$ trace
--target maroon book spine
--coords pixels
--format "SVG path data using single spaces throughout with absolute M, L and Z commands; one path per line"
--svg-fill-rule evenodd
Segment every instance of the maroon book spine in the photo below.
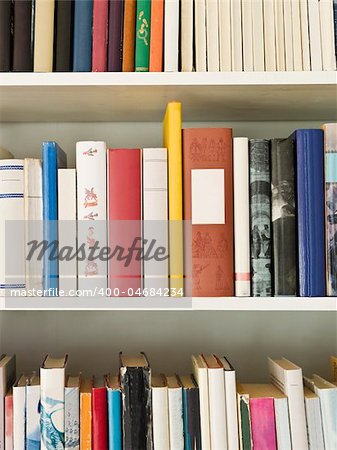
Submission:
M 122 72 L 123 47 L 123 29 L 124 7 L 124 0 L 109 0 L 109 22 L 108 55 L 108 71 L 115 72 Z
M 107 392 L 105 387 L 92 387 L 92 429 L 93 435 L 92 440 L 93 450 L 108 450 L 108 419 L 107 396 Z
M 92 72 L 107 72 L 107 48 L 108 26 L 108 7 L 109 5 L 108 0 L 94 0 L 93 9 L 93 37 L 92 60 Z

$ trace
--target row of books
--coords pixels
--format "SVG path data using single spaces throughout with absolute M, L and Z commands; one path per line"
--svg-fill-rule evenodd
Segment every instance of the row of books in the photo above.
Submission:
M 283 139 L 264 139 L 232 138 L 232 128 L 182 129 L 181 103 L 169 103 L 164 122 L 164 148 L 140 149 L 107 149 L 105 142 L 78 142 L 76 146 L 76 169 L 66 169 L 66 155 L 55 142 L 43 142 L 42 159 L 0 160 L 0 209 L 1 239 L 0 290 L 4 295 L 8 289 L 44 290 L 45 294 L 75 295 L 77 289 L 107 289 L 110 296 L 282 296 L 337 296 L 337 124 L 326 124 L 320 129 L 302 129 Z M 34 240 L 41 245 L 30 259 Z M 16 229 L 12 224 L 15 219 L 22 228 Z M 44 247 L 42 241 L 52 245 Z M 41 294 L 28 292 L 28 296 Z
M 161 72 L 194 71 L 200 72 L 239 71 L 305 71 L 336 70 L 337 2 L 333 0 L 122 0 L 12 0 L 2 0 L 0 6 L 0 71 L 68 72 L 147 71 Z
M 213 354 L 192 356 L 193 375 L 153 375 L 146 354 L 128 355 L 121 353 L 119 374 L 88 378 L 66 375 L 68 356 L 56 359 L 48 355 L 43 361 L 39 375 L 35 372 L 29 375 L 20 374 L 16 379 L 16 356 L 3 355 L 0 360 L 0 447 L 6 450 L 122 450 L 154 449 L 159 450 L 199 450 L 203 449 L 230 450 L 248 449 L 269 450 L 307 449 L 320 450 L 332 450 L 337 448 L 337 357 L 331 357 L 332 381 L 327 380 L 315 374 L 310 377 L 303 377 L 301 368 L 286 359 L 267 359 L 271 384 L 241 384 L 236 381 L 236 371 L 227 359 Z

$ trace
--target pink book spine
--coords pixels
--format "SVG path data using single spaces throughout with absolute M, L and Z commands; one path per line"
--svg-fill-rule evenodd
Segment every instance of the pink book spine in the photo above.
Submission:
M 274 402 L 272 398 L 252 398 L 250 401 L 250 407 L 251 421 L 253 445 L 254 450 L 277 450 L 275 418 L 274 407 Z
M 107 47 L 108 13 L 108 0 L 94 0 L 93 11 L 93 36 L 92 59 L 92 72 L 107 72 Z
M 13 400 L 13 396 L 8 394 L 5 398 L 5 449 L 8 450 L 13 450 Z

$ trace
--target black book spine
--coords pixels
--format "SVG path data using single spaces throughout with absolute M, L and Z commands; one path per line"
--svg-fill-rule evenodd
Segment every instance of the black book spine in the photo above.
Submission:
M 186 433 L 185 440 L 185 444 L 188 450 L 201 450 L 201 434 L 200 417 L 199 394 L 199 387 L 185 389 L 186 401 L 186 412 L 184 416 L 186 422 L 184 426 Z M 189 438 L 186 440 L 187 436 Z
M 12 70 L 18 72 L 29 72 L 33 70 L 33 41 L 32 37 L 33 21 L 33 4 L 32 0 L 14 0 L 13 34 L 13 63 Z
M 271 139 L 271 173 L 272 195 L 272 217 L 273 239 L 273 253 L 274 291 L 277 296 L 284 295 L 295 296 L 297 292 L 297 256 L 296 252 L 297 246 L 296 221 L 295 186 L 295 148 L 293 139 L 288 138 L 286 139 Z
M 152 430 L 151 393 L 150 368 L 126 367 L 121 367 L 121 374 L 122 403 L 123 429 L 123 450 L 152 450 Z
M 0 72 L 6 72 L 10 71 L 11 59 L 11 31 L 12 11 L 12 7 L 11 0 L 0 0 Z
M 272 296 L 272 269 L 271 250 L 272 246 L 271 239 L 271 196 L 270 173 L 270 144 L 269 140 L 263 139 L 251 139 L 249 145 L 250 183 L 250 216 L 251 238 L 251 271 L 252 295 L 261 297 Z
M 55 33 L 54 40 L 55 44 L 54 59 L 54 70 L 57 72 L 67 72 L 72 71 L 73 63 L 73 12 L 74 6 L 72 0 L 56 0 L 55 7 Z

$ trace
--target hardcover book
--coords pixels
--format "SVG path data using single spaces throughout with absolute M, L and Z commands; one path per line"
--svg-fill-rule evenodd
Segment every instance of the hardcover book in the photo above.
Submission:
M 34 11 L 33 8 L 33 4 L 32 0 L 14 0 L 13 9 L 13 43 L 12 70 L 16 72 L 31 72 L 33 69 L 33 53 L 32 28 L 34 23 L 32 15 Z
M 13 437 L 13 392 L 12 387 L 7 393 L 5 398 L 4 401 L 4 427 L 5 431 L 4 436 L 4 448 L 7 450 L 14 450 Z
M 122 422 L 122 398 L 120 381 L 118 376 L 108 376 L 106 382 L 107 389 L 108 409 L 108 420 L 109 450 L 122 450 L 122 430 L 121 426 Z
M 199 389 L 192 375 L 178 376 L 182 386 L 183 408 L 184 439 L 185 444 L 184 447 L 185 450 L 200 450 L 201 448 L 200 414 L 199 399 Z
M 151 0 L 137 0 L 136 21 L 135 53 L 135 72 L 149 72 L 150 50 L 151 22 Z
M 54 61 L 54 70 L 57 72 L 71 72 L 73 69 L 73 26 L 74 4 L 74 0 L 56 0 L 55 9 L 55 38 Z
M 199 396 L 200 416 L 201 438 L 201 448 L 211 448 L 210 433 L 210 419 L 209 400 L 208 377 L 208 369 L 207 364 L 201 354 L 197 356 L 192 356 L 193 374 L 199 388 Z
M 180 4 L 179 0 L 166 0 L 164 3 L 164 33 L 165 37 L 164 42 L 164 72 L 178 72 L 179 50 L 179 34 L 180 12 Z
M 92 379 L 85 379 L 81 382 L 80 393 L 80 450 L 92 450 Z
M 171 376 L 167 376 L 166 378 L 168 390 L 168 404 L 169 426 L 169 436 L 170 448 L 176 450 L 184 450 L 184 442 L 183 419 L 182 389 L 180 384 L 176 375 Z
M 272 246 L 271 235 L 271 197 L 270 174 L 270 142 L 265 139 L 250 139 L 249 159 L 250 169 L 250 216 L 251 238 L 251 287 L 253 296 L 262 297 L 271 296 L 272 292 L 271 263 L 271 250 Z
M 92 72 L 107 72 L 107 53 L 108 31 L 108 8 L 109 4 L 108 0 L 93 0 L 93 20 L 92 43 Z
M 123 48 L 123 12 L 124 0 L 109 0 L 109 18 L 108 41 L 108 72 L 122 72 Z
M 135 27 L 136 19 L 136 8 L 137 0 L 124 0 L 124 12 L 123 35 L 123 47 L 122 64 L 122 68 L 123 72 L 134 72 L 135 64 L 135 37 L 136 25 Z M 156 0 L 158 1 L 151 2 L 151 28 L 153 31 L 153 16 L 152 18 L 153 9 L 163 2 Z M 151 32 L 150 45 L 150 50 L 151 52 L 152 40 L 153 36 Z M 150 58 L 150 65 L 151 63 L 151 56 Z M 161 36 L 157 36 L 158 38 Z
M 4 450 L 5 440 L 5 397 L 11 386 L 14 384 L 16 376 L 16 360 L 15 356 L 5 355 L 0 355 L 0 448 Z
M 151 1 L 151 24 L 150 47 L 150 53 L 149 72 L 162 72 L 163 68 L 163 56 L 164 34 L 164 0 L 158 0 L 154 1 Z
M 185 274 L 192 274 L 192 285 L 186 281 L 186 294 L 192 296 L 234 296 L 234 258 L 233 235 L 233 173 L 232 150 L 232 130 L 228 128 L 203 129 L 183 129 L 183 160 L 184 182 L 184 220 L 192 223 L 192 255 L 190 254 L 188 238 L 185 238 Z
M 290 138 L 286 139 L 271 139 L 271 169 L 272 209 L 272 235 L 273 263 L 274 295 L 279 296 L 284 295 L 295 296 L 297 292 L 297 242 L 296 221 L 295 176 L 295 150 L 294 141 Z
M 11 65 L 11 4 L 11 0 L 4 0 L 0 2 L 0 72 L 6 72 L 10 71 Z
M 93 0 L 74 0 L 74 14 L 73 59 L 73 72 L 90 72 L 92 69 L 92 36 L 93 14 Z
M 14 449 L 21 450 L 25 450 L 25 439 L 26 435 L 25 431 L 26 421 L 26 386 L 27 378 L 25 375 L 21 375 L 18 379 L 13 386 L 13 441 Z
M 93 381 L 92 394 L 92 450 L 108 450 L 108 418 L 107 389 L 106 389 L 104 377 L 94 377 Z
M 35 0 L 35 4 L 34 8 L 35 13 L 34 38 L 34 72 L 52 72 L 53 66 L 53 56 L 54 34 L 54 20 L 55 0 Z
M 120 378 L 122 394 L 122 428 L 123 448 L 128 449 L 138 449 L 151 450 L 153 446 L 152 433 L 151 394 L 151 370 L 147 359 L 144 352 L 134 356 L 130 356 L 120 353 Z
M 34 372 L 26 381 L 26 416 L 25 418 L 26 422 L 25 426 L 26 438 L 26 445 L 25 450 L 36 450 L 40 449 L 41 436 L 40 429 L 40 379 Z
M 152 415 L 153 437 L 153 447 L 156 449 L 170 450 L 169 421 L 168 387 L 165 376 L 163 374 L 158 376 L 152 376 L 151 383 L 152 405 Z
M 79 376 L 68 376 L 66 381 L 65 388 L 65 450 L 80 450 L 80 384 L 81 384 Z

